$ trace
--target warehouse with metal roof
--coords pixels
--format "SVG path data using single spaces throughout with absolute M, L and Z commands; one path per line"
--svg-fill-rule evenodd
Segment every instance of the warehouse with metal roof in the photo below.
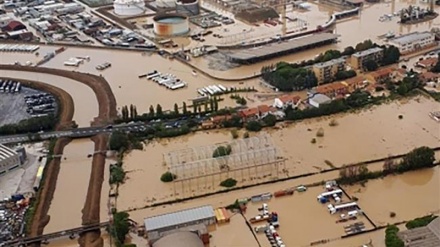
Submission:
M 182 232 L 176 232 L 165 236 L 161 238 L 152 245 L 154 247 L 202 247 L 206 246 L 204 244 L 197 234 L 188 231 L 184 231 Z
M 155 216 L 144 219 L 145 226 L 145 230 L 147 234 L 148 239 L 156 239 L 160 238 L 167 232 L 177 229 L 193 225 L 199 224 L 203 224 L 207 226 L 211 225 L 215 223 L 215 215 L 214 210 L 212 206 L 207 205 L 201 207 L 193 208 Z
M 21 165 L 20 156 L 17 152 L 1 144 L 0 145 L 0 174 L 4 174 L 10 170 L 15 168 Z

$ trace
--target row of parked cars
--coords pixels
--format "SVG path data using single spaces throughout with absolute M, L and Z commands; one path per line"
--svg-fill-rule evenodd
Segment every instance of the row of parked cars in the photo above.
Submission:
M 1 80 L 0 78 L 0 92 L 3 93 L 19 93 L 21 90 L 21 83 L 16 81 L 10 80 Z
M 27 110 L 26 111 L 34 117 L 37 117 L 46 116 L 54 112 L 55 110 L 56 105 L 55 98 L 51 95 L 47 93 L 42 93 L 38 94 L 26 95 L 24 98 L 27 106 Z

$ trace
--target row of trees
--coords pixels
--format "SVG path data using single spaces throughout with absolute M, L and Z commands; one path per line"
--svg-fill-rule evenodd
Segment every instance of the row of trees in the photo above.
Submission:
M 192 111 L 188 109 L 186 102 L 183 102 L 181 108 L 176 102 L 172 111 L 164 111 L 161 105 L 157 103 L 156 107 L 151 105 L 148 112 L 141 115 L 138 115 L 136 106 L 134 105 L 126 106 L 122 107 L 121 111 L 120 118 L 117 122 L 135 121 L 146 121 L 154 119 L 167 119 L 179 117 L 184 116 L 190 116 L 195 114 L 216 112 L 219 111 L 219 101 L 220 99 L 216 97 L 211 97 L 208 101 L 202 102 L 195 102 L 192 106 Z
M 390 174 L 398 173 L 402 173 L 408 171 L 431 167 L 435 166 L 435 154 L 433 150 L 428 147 L 423 146 L 415 149 L 406 154 L 400 162 L 395 162 L 392 158 L 385 160 L 382 171 L 373 172 L 369 171 L 366 165 L 344 166 L 340 171 L 340 178 L 338 179 L 338 183 L 343 184 L 349 184 L 370 179 L 376 178 Z
M 132 104 L 129 105 L 131 106 L 123 106 L 121 110 L 121 116 L 122 120 L 133 120 L 137 118 L 138 116 L 137 109 L 135 108 L 137 107 Z
M 16 124 L 7 124 L 0 127 L 0 135 L 9 135 L 26 133 L 53 130 L 55 127 L 57 123 L 57 119 L 54 115 L 50 115 L 41 117 L 38 117 L 27 119 L 22 120 Z

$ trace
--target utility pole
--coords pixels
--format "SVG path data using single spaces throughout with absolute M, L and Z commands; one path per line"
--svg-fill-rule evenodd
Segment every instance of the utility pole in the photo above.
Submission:
M 286 17 L 286 10 L 287 0 L 283 0 L 282 11 L 282 36 L 285 36 L 287 32 Z

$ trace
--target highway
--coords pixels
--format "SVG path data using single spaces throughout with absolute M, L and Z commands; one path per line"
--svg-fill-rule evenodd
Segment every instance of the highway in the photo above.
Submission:
M 142 122 L 137 122 L 135 123 L 123 124 L 115 125 L 111 125 L 104 127 L 90 127 L 73 129 L 64 131 L 60 131 L 42 132 L 29 134 L 21 134 L 4 136 L 0 136 L 0 144 L 8 144 L 26 142 L 30 141 L 30 137 L 34 138 L 39 135 L 40 140 L 45 140 L 53 138 L 67 137 L 74 138 L 83 138 L 90 137 L 96 135 L 100 133 L 110 133 L 114 131 L 127 131 L 134 132 L 143 131 L 154 124 L 153 121 L 147 124 Z M 161 123 L 167 127 L 175 124 L 178 120 L 171 120 Z

